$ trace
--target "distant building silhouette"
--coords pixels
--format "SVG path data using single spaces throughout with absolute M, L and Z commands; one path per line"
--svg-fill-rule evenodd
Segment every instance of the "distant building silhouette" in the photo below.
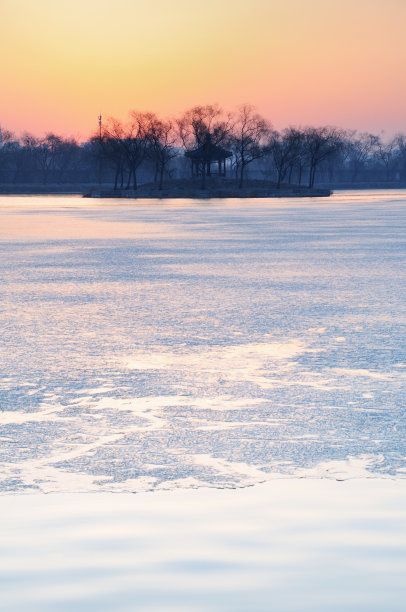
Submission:
M 192 175 L 203 175 L 210 176 L 212 173 L 212 164 L 217 164 L 217 170 L 213 173 L 222 176 L 226 176 L 226 159 L 232 157 L 232 152 L 226 150 L 219 146 L 212 143 L 211 135 L 207 133 L 204 143 L 200 146 L 193 150 L 185 152 L 185 156 L 191 160 L 192 164 Z

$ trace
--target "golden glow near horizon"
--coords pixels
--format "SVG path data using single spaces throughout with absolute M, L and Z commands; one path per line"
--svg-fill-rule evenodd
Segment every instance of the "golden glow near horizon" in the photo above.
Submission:
M 231 110 L 244 101 L 252 103 L 279 128 L 292 124 L 329 124 L 378 132 L 382 129 L 389 134 L 406 129 L 406 83 L 404 79 L 406 4 L 403 0 L 286 0 L 282 3 L 271 0 L 209 0 L 199 3 L 180 0 L 0 0 L 0 17 L 2 25 L 0 77 L 1 81 L 0 124 L 19 133 L 25 130 L 40 134 L 50 130 L 85 138 L 96 128 L 98 113 L 125 118 L 129 109 L 150 110 L 166 115 L 177 114 L 196 104 L 218 103 Z

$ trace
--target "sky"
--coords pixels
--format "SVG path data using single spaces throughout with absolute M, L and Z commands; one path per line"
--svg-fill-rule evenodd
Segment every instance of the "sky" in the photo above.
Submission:
M 125 119 L 129 110 L 152 111 L 164 116 L 176 116 L 194 105 L 218 103 L 229 111 L 246 102 L 251 103 L 279 129 L 292 125 L 332 125 L 387 135 L 406 130 L 406 35 L 406 0 L 205 0 L 199 3 L 188 0 L 0 0 L 0 58 L 0 125 L 19 134 L 26 130 L 38 135 L 51 131 L 84 140 L 96 129 L 98 114 Z

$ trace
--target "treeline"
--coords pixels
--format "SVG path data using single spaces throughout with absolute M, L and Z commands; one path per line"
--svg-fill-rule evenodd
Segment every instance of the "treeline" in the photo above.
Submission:
M 278 131 L 250 105 L 244 104 L 233 113 L 225 111 L 217 105 L 196 106 L 174 119 L 159 118 L 155 113 L 131 111 L 126 122 L 109 117 L 86 142 L 80 143 L 73 139 L 50 133 L 41 139 L 25 132 L 20 139 L 7 130 L 2 130 L 0 152 L 0 184 L 109 184 L 118 189 L 136 189 L 139 183 L 151 182 L 161 189 L 168 179 L 190 178 L 191 164 L 184 153 L 203 146 L 209 137 L 211 144 L 233 153 L 227 160 L 227 174 L 242 186 L 247 178 L 271 181 L 277 186 L 292 184 L 314 186 L 318 184 L 337 185 L 364 185 L 380 183 L 406 184 L 406 135 L 399 134 L 387 141 L 375 134 L 350 131 L 328 126 L 318 127 L 291 127 Z M 203 176 L 211 174 L 210 159 L 203 158 L 199 172 Z

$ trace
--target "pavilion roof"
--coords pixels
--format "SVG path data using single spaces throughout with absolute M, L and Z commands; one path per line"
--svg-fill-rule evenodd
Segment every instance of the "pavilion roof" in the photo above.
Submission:
M 219 146 L 212 143 L 210 133 L 206 137 L 205 142 L 200 146 L 193 150 L 185 152 L 185 156 L 194 160 L 213 161 L 223 160 L 232 156 L 232 152 L 226 150 Z

